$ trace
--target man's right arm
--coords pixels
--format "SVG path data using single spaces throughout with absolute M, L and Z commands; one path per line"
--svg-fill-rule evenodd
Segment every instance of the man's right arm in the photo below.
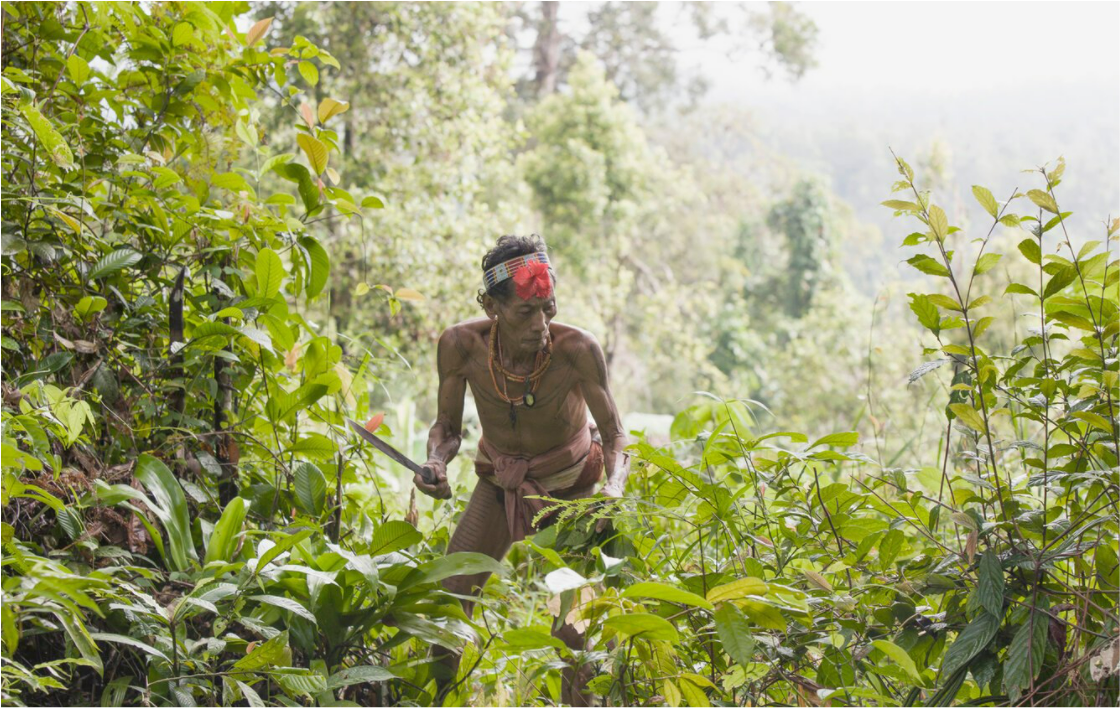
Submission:
M 429 485 L 418 473 L 414 478 L 414 483 L 424 493 L 437 498 L 450 498 L 451 492 L 446 473 L 446 465 L 456 456 L 462 440 L 462 415 L 466 384 L 465 371 L 467 360 L 465 344 L 461 339 L 465 334 L 453 327 L 442 332 L 437 345 L 437 367 L 439 378 L 438 405 L 437 418 L 430 431 L 428 443 L 428 461 L 423 465 L 430 470 L 435 482 Z

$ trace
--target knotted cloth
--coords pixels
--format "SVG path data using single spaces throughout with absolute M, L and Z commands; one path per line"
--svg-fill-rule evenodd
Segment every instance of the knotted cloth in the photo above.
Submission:
M 480 438 L 475 463 L 475 471 L 481 478 L 494 484 L 503 490 L 505 515 L 512 542 L 519 541 L 539 530 L 531 523 L 535 517 L 549 506 L 548 500 L 526 498 L 532 496 L 548 496 L 552 492 L 589 488 L 601 478 L 603 470 L 603 455 L 601 442 L 593 438 L 591 424 L 583 427 L 567 442 L 537 455 L 507 454 L 497 449 L 484 437 Z

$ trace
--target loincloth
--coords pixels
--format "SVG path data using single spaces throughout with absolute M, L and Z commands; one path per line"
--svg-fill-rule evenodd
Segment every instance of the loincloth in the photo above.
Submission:
M 495 485 L 502 499 L 511 540 L 516 542 L 548 525 L 548 516 L 536 527 L 532 522 L 535 517 L 551 505 L 546 500 L 527 498 L 533 496 L 567 497 L 582 490 L 590 491 L 603 475 L 603 454 L 601 442 L 593 438 L 591 426 L 585 426 L 566 443 L 534 456 L 508 455 L 496 449 L 484 438 L 480 439 L 474 467 L 482 482 Z

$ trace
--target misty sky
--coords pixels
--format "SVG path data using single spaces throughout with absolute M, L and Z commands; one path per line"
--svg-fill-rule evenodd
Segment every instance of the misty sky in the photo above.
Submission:
M 1117 95 L 1120 82 L 1120 44 L 1116 43 L 1120 20 L 1120 3 L 1106 2 L 802 2 L 795 5 L 814 19 L 819 29 L 818 65 L 795 87 L 781 81 L 765 82 L 756 71 L 744 71 L 744 66 L 724 59 L 715 47 L 695 49 L 695 55 L 714 82 L 712 94 L 726 100 L 746 90 L 783 93 L 796 90 L 856 89 L 869 92 L 923 88 L 937 94 L 996 86 L 1094 84 Z

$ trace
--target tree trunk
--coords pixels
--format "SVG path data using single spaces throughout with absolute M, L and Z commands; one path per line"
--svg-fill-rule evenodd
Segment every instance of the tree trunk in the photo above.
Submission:
M 555 91 L 557 82 L 560 56 L 561 36 L 557 21 L 559 3 L 555 1 L 546 1 L 541 3 L 542 9 L 542 15 L 534 48 L 534 64 L 536 71 L 534 82 L 538 96 L 545 96 Z

